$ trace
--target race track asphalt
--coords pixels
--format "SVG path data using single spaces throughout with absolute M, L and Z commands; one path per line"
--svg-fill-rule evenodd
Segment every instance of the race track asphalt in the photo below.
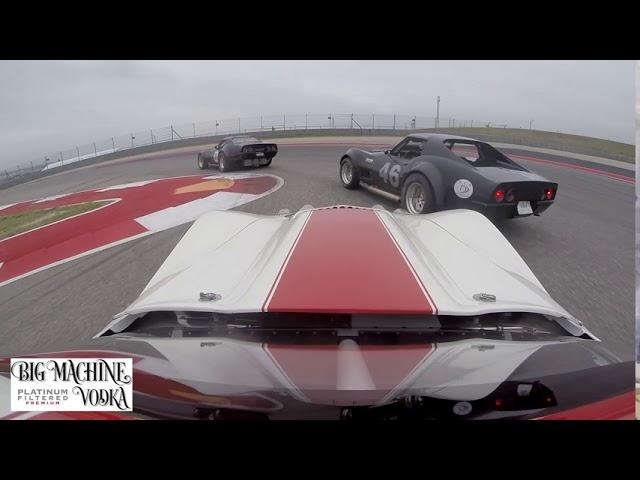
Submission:
M 558 196 L 554 205 L 540 217 L 523 218 L 500 223 L 499 228 L 512 243 L 551 295 L 572 314 L 583 321 L 622 360 L 634 359 L 634 268 L 635 262 L 634 185 L 584 171 L 515 158 L 518 162 L 559 184 Z M 144 237 L 43 271 L 0 287 L 0 356 L 58 350 L 89 339 L 105 326 L 113 316 L 134 300 L 189 226 L 187 224 Z M 339 146 L 283 146 L 270 167 L 263 171 L 283 178 L 284 186 L 270 195 L 243 206 L 238 210 L 263 214 L 275 214 L 286 208 L 293 212 L 307 204 L 317 207 L 341 204 L 368 206 L 379 204 L 393 211 L 398 205 L 363 189 L 350 191 L 343 188 L 338 177 L 338 159 L 347 147 Z M 194 154 L 176 153 L 121 160 L 70 171 L 0 191 L 0 205 L 77 191 L 157 178 L 202 173 L 197 169 Z M 514 154 L 562 162 L 561 157 L 519 150 Z M 612 167 L 587 165 L 613 173 L 632 174 Z M 565 163 L 585 165 L 574 160 Z

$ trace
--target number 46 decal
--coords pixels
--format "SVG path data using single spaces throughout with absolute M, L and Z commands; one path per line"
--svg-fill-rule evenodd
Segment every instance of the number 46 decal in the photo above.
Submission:
M 391 162 L 387 162 L 379 171 L 379 175 L 385 183 L 389 183 L 395 188 L 399 188 L 399 181 L 400 165 L 395 165 L 391 167 Z

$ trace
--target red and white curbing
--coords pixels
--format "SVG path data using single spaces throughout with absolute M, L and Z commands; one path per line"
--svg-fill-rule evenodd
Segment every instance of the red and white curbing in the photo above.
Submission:
M 192 221 L 205 212 L 213 210 L 227 210 L 254 201 L 278 190 L 285 182 L 279 177 L 267 174 L 237 174 L 233 175 L 184 176 L 146 181 L 62 195 L 0 207 L 5 215 L 85 202 L 111 200 L 109 204 L 91 211 L 37 228 L 0 241 L 0 286 L 44 270 L 126 242 Z M 211 183 L 216 179 L 222 180 L 221 184 Z

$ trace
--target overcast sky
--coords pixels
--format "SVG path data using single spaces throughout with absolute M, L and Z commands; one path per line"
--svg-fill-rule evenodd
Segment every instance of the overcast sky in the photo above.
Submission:
M 527 128 L 532 117 L 534 128 L 580 134 L 634 143 L 635 66 L 633 61 L 0 61 L 0 167 L 14 167 L 73 146 L 132 132 L 176 124 L 264 115 L 318 113 L 394 113 L 435 117 L 435 97 L 441 95 L 440 117 L 481 121 Z

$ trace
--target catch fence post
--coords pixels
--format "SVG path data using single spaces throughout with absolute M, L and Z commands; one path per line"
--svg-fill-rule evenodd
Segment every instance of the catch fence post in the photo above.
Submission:
M 97 149 L 96 144 L 97 143 L 93 142 L 94 150 L 94 156 L 97 156 Z
M 393 130 L 395 130 L 396 126 L 396 114 L 394 114 L 393 125 Z
M 115 152 L 116 151 L 115 146 L 114 138 L 112 136 L 112 144 L 113 152 Z

